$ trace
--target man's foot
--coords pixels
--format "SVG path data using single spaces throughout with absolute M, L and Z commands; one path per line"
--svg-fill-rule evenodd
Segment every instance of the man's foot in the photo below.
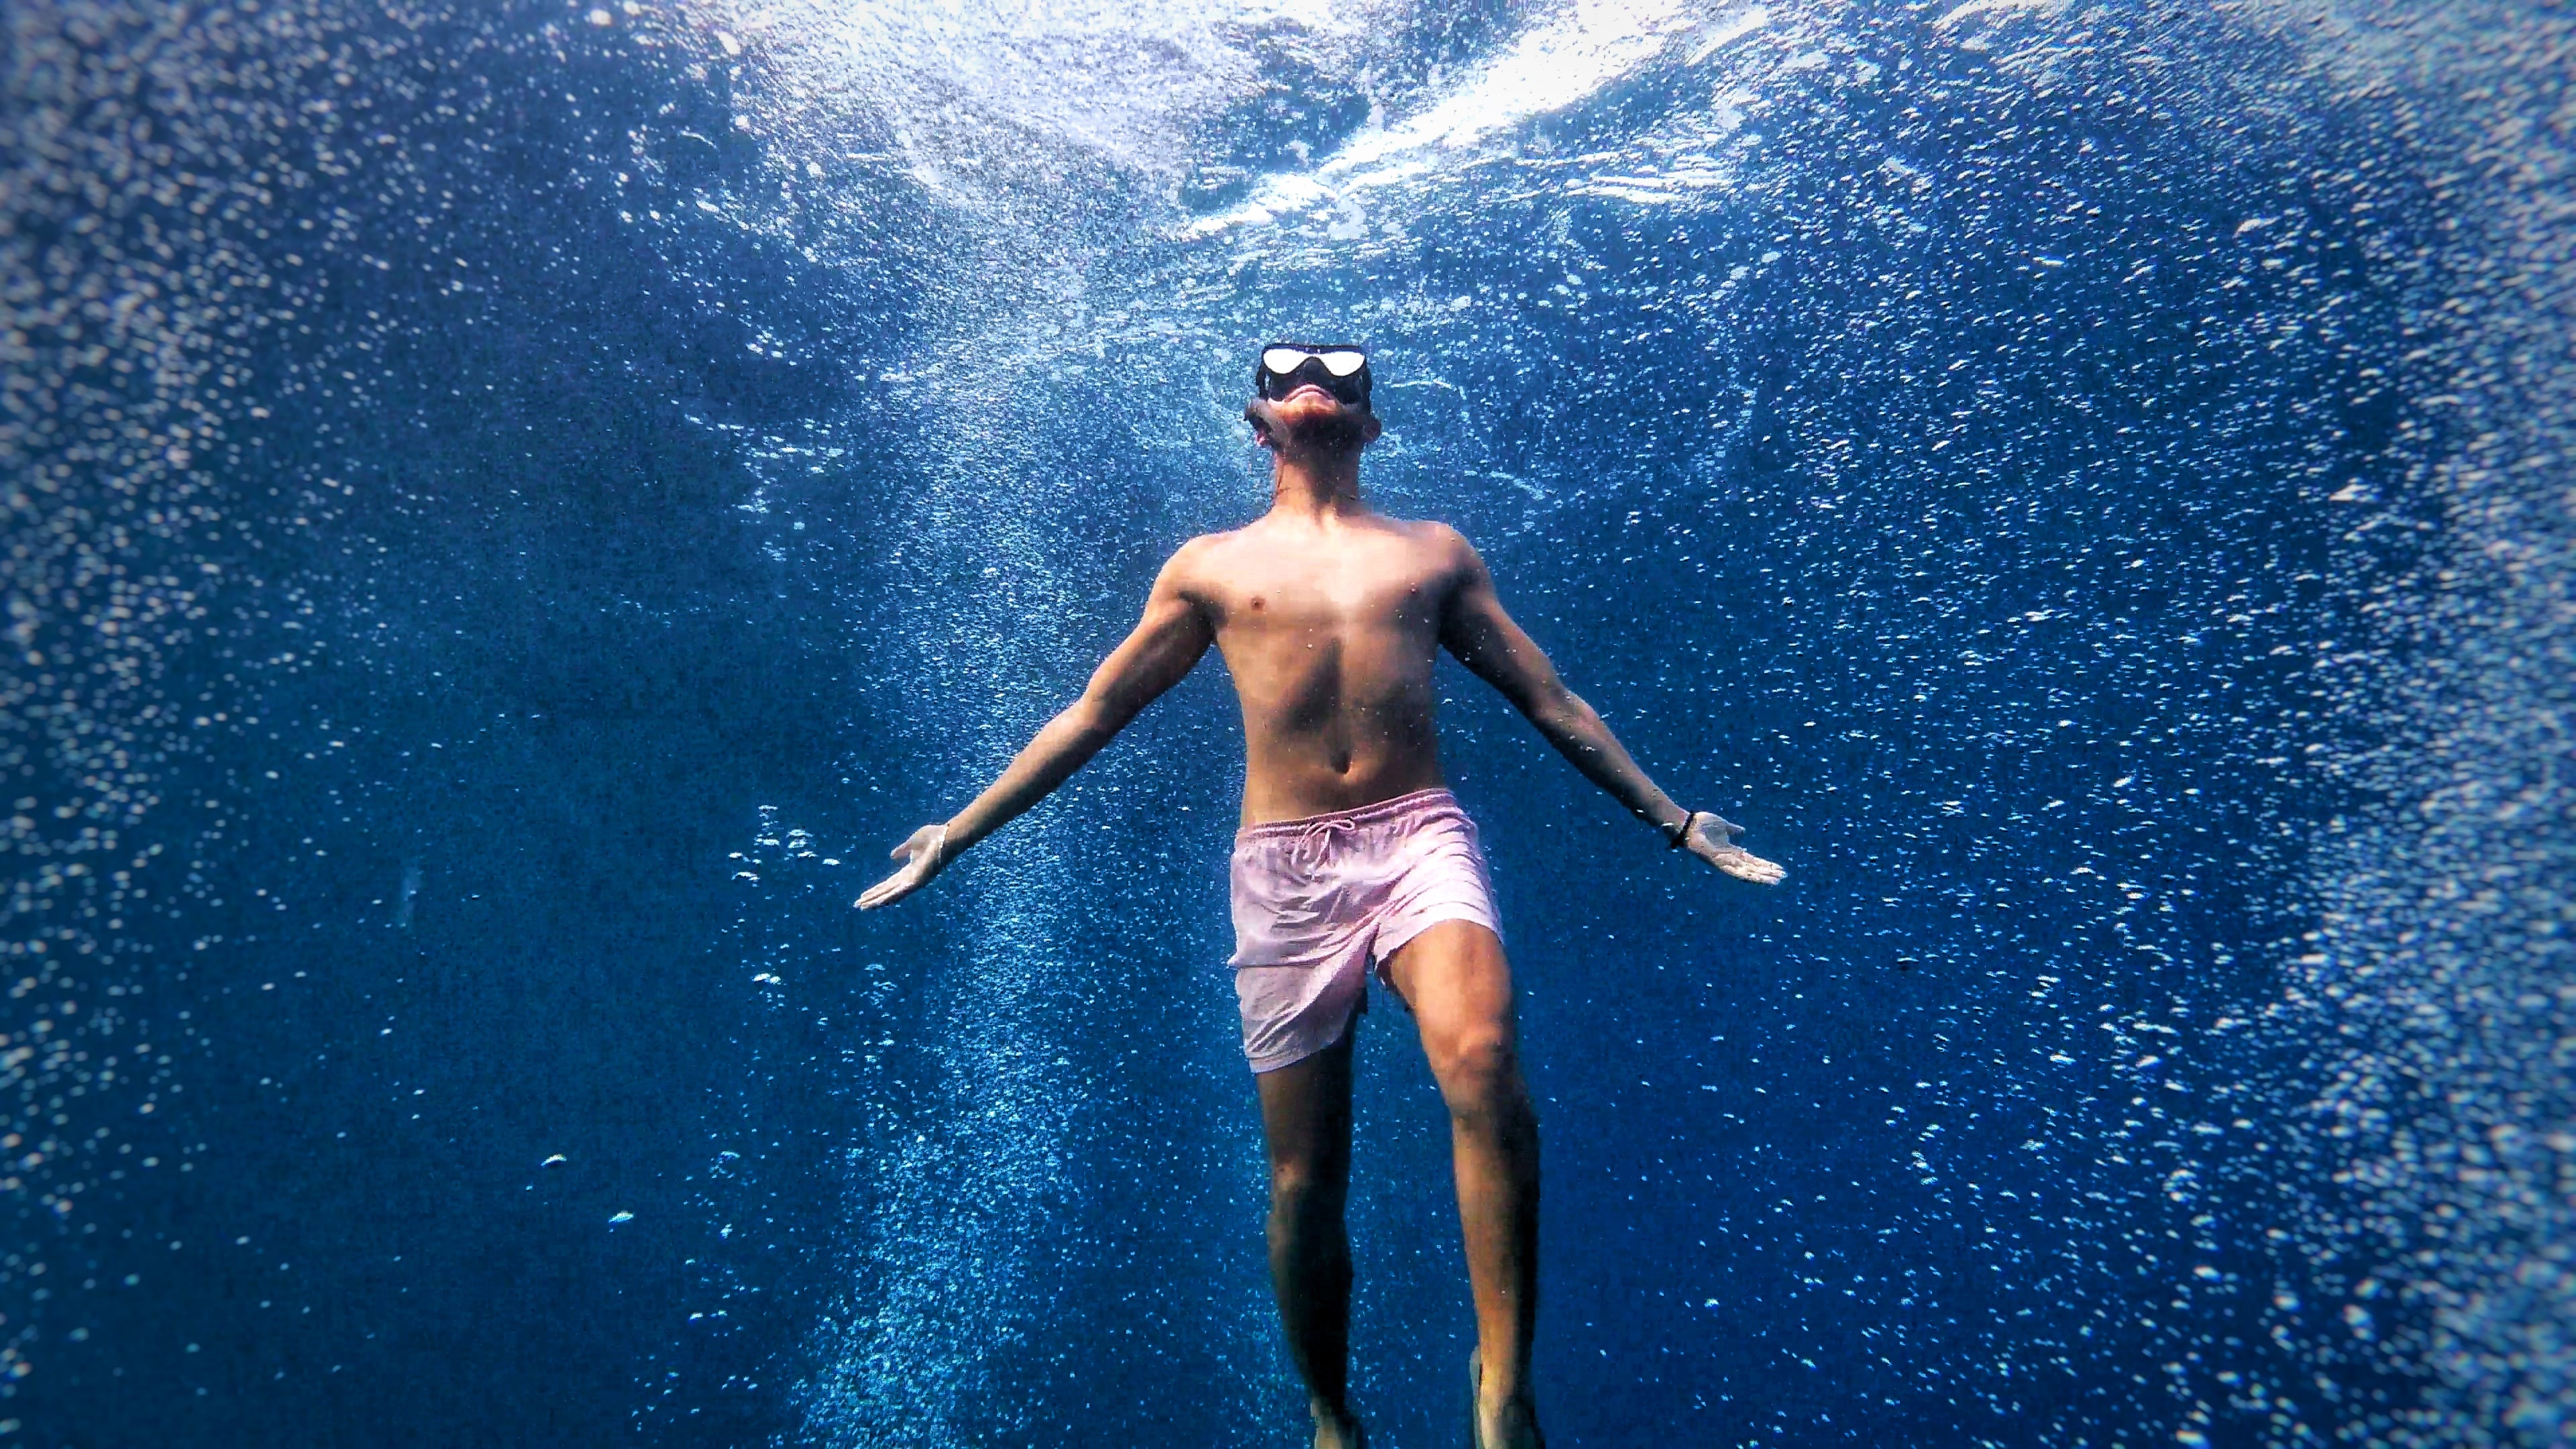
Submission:
M 1534 1405 L 1526 1390 L 1512 1399 L 1487 1404 L 1482 1384 L 1481 1349 L 1471 1351 L 1469 1366 L 1471 1387 L 1469 1449 L 1545 1449 L 1545 1441 L 1537 1423 Z
M 1366 1449 L 1367 1440 L 1364 1428 L 1356 1417 L 1345 1410 L 1338 1413 L 1321 1406 L 1314 1406 L 1312 1411 L 1315 1422 L 1314 1449 Z

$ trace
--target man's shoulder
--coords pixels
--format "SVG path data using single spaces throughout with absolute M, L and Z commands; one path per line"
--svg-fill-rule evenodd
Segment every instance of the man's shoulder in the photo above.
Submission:
M 1239 537 L 1243 530 L 1239 528 L 1198 535 L 1189 539 L 1174 549 L 1162 567 L 1163 576 L 1175 582 L 1185 584 L 1192 582 Z
M 1212 554 L 1220 552 L 1240 537 L 1244 530 L 1236 528 L 1197 535 L 1183 542 L 1170 554 L 1170 563 L 1177 564 L 1205 559 Z
M 1391 528 L 1401 534 L 1408 542 L 1421 547 L 1446 553 L 1473 554 L 1473 548 L 1462 532 L 1450 524 L 1434 520 L 1420 520 L 1399 518 L 1391 515 L 1380 515 Z

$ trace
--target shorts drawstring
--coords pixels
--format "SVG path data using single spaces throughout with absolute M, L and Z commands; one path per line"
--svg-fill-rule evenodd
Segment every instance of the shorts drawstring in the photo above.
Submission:
M 1237 836 L 1238 845 L 1256 840 L 1312 835 L 1320 839 L 1329 838 L 1332 832 L 1354 832 L 1359 828 L 1381 823 L 1427 806 L 1441 805 L 1457 808 L 1453 794 L 1444 787 L 1433 787 L 1355 808 L 1242 827 Z

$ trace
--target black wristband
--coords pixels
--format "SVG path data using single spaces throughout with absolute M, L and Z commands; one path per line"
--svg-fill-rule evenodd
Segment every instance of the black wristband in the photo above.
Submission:
M 1684 818 L 1673 831 L 1668 841 L 1668 849 L 1680 849 L 1687 843 L 1693 823 L 1700 812 L 1694 811 L 1686 811 Z

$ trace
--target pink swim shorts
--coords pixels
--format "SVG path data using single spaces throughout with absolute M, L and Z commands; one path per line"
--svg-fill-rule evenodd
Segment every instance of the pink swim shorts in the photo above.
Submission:
M 1356 809 L 1248 827 L 1239 833 L 1231 858 L 1231 910 L 1238 943 L 1233 957 L 1246 1054 L 1255 1073 L 1283 1068 L 1337 1043 L 1364 1002 L 1371 970 L 1394 991 L 1383 971 L 1387 958 L 1430 926 L 1457 919 L 1500 931 L 1476 827 L 1448 790 L 1431 788 Z

